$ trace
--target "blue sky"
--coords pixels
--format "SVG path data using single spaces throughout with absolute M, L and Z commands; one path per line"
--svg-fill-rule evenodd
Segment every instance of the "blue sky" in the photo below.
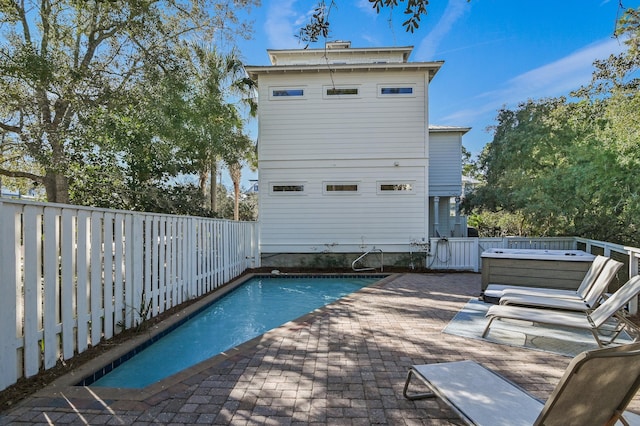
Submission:
M 463 145 L 476 156 L 492 138 L 486 127 L 494 125 L 497 111 L 504 106 L 513 107 L 523 101 L 567 94 L 590 81 L 593 61 L 624 50 L 622 44 L 612 36 L 616 20 L 620 13 L 618 0 L 470 0 L 432 0 L 418 30 L 407 34 L 401 24 L 404 19 L 401 8 L 391 13 L 387 8 L 377 15 L 367 0 L 337 0 L 337 7 L 330 12 L 331 32 L 329 40 L 350 40 L 353 47 L 415 46 L 410 61 L 425 61 L 444 60 L 444 64 L 430 85 L 430 124 L 473 127 L 463 139 Z M 240 43 L 241 54 L 245 63 L 251 65 L 269 65 L 266 49 L 304 48 L 295 36 L 308 19 L 316 2 L 312 0 L 262 0 L 262 6 L 251 11 L 255 32 L 253 40 Z M 639 7 L 640 0 L 621 0 L 625 8 Z M 310 47 L 322 47 L 322 42 Z

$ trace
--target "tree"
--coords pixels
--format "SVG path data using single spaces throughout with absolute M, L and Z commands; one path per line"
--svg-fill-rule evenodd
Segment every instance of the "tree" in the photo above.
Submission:
M 234 142 L 233 144 L 236 149 L 235 152 L 228 153 L 225 160 L 231 178 L 233 183 L 234 191 L 234 212 L 233 216 L 234 220 L 240 220 L 240 211 L 241 173 L 244 160 L 249 157 L 253 147 L 252 141 L 245 135 L 239 132 L 234 133 L 236 134 L 230 135 Z
M 164 212 L 172 209 L 168 207 L 171 203 L 167 197 L 176 191 L 168 189 L 169 182 L 188 169 L 189 161 L 181 155 L 182 135 L 182 117 L 186 115 L 184 93 L 187 89 L 180 69 L 160 72 L 153 67 L 145 70 L 135 85 L 112 96 L 108 107 L 95 108 L 90 115 L 83 115 L 79 121 L 79 130 L 70 145 L 77 139 L 80 146 L 86 141 L 93 141 L 95 149 L 73 154 L 69 172 L 71 202 L 103 207 Z
M 92 114 L 96 109 L 109 108 L 113 95 L 126 90 L 140 79 L 144 68 L 154 67 L 160 71 L 170 68 L 176 62 L 175 53 L 187 37 L 210 42 L 213 38 L 247 33 L 247 28 L 238 18 L 233 7 L 239 4 L 246 7 L 256 4 L 256 0 L 202 0 L 194 1 L 164 0 L 62 1 L 7 0 L 0 2 L 0 26 L 4 31 L 0 49 L 0 127 L 3 143 L 13 144 L 24 157 L 35 164 L 42 173 L 0 167 L 0 175 L 27 178 L 44 185 L 49 202 L 69 202 L 69 172 L 73 167 L 74 157 L 86 155 L 96 148 L 93 142 L 78 138 L 83 116 Z
M 225 158 L 241 158 L 253 145 L 250 140 L 242 135 L 243 122 L 240 109 L 246 105 L 250 116 L 254 116 L 257 108 L 253 95 L 254 83 L 246 77 L 243 65 L 234 51 L 222 56 L 215 50 L 210 50 L 195 44 L 182 52 L 186 59 L 193 58 L 185 63 L 188 68 L 187 84 L 190 92 L 186 95 L 187 110 L 183 117 L 183 136 L 187 154 L 192 159 L 193 171 L 199 175 L 199 186 L 204 196 L 209 182 L 210 207 L 213 212 L 217 211 L 216 200 L 216 181 L 218 160 Z
M 476 177 L 478 176 L 477 164 L 472 158 L 471 152 L 467 150 L 463 145 L 461 148 L 462 172 L 463 176 Z
M 637 219 L 640 215 L 640 184 L 636 172 L 640 166 L 640 82 L 636 76 L 640 67 L 638 10 L 630 10 L 626 16 L 634 18 L 623 22 L 636 22 L 625 27 L 629 49 L 624 53 L 596 63 L 592 83 L 571 94 L 577 100 L 570 102 L 563 98 L 547 99 L 522 103 L 514 110 L 503 109 L 499 112 L 492 142 L 485 147 L 479 161 L 486 183 L 466 199 L 466 210 L 480 214 L 483 209 L 521 215 L 527 222 L 521 227 L 540 235 L 575 235 L 626 244 L 640 244 L 640 231 Z

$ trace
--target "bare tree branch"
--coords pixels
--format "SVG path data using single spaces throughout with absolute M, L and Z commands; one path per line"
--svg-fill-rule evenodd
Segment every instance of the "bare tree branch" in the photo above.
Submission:
M 20 133 L 22 129 L 20 128 L 22 127 L 10 125 L 0 122 L 0 129 L 1 129 L 7 132 L 18 133 Z
M 44 177 L 32 173 L 20 171 L 14 171 L 0 168 L 0 175 L 15 178 L 23 178 L 30 179 L 36 182 L 40 183 L 44 183 Z

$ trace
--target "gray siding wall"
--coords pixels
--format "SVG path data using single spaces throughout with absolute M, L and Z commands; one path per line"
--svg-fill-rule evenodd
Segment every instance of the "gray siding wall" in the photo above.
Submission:
M 430 159 L 429 178 L 429 196 L 442 196 L 453 197 L 461 195 L 462 175 L 461 153 L 462 141 L 462 135 L 458 132 L 432 132 L 430 135 L 429 152 Z

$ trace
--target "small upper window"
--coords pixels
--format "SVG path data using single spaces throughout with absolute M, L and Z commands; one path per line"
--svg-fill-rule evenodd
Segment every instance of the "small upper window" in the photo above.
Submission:
M 388 182 L 390 183 L 385 182 L 379 184 L 379 191 L 386 193 L 402 193 L 413 192 L 413 185 L 410 183 L 394 183 Z
M 304 90 L 302 89 L 274 89 L 271 94 L 275 97 L 295 97 L 304 96 Z
M 359 88 L 350 86 L 351 87 L 342 87 L 328 86 L 324 88 L 325 97 L 337 98 L 344 97 L 356 97 L 359 93 Z
M 382 87 L 381 90 L 381 94 L 384 95 L 409 94 L 413 94 L 413 88 L 411 87 Z
M 358 89 L 356 88 L 330 88 L 328 89 L 327 90 L 327 95 L 331 96 L 342 95 L 357 95 L 358 93 Z
M 351 193 L 358 192 L 358 183 L 325 183 L 325 192 L 334 194 L 339 193 Z
M 415 94 L 415 89 L 413 85 L 378 85 L 378 96 L 385 96 L 383 97 L 392 96 L 406 96 L 413 97 Z
M 300 184 L 275 184 L 273 185 L 272 186 L 272 192 L 277 193 L 296 193 L 303 192 L 304 190 L 304 185 Z
M 304 87 L 271 87 L 269 91 L 270 99 L 275 100 L 305 99 L 305 91 Z

